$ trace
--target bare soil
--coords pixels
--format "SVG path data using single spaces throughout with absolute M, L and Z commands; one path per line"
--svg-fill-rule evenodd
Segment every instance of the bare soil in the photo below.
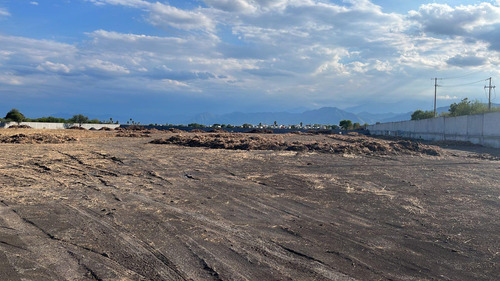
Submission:
M 29 141 L 0 143 L 0 280 L 498 280 L 500 269 L 500 165 L 498 150 L 449 144 L 438 146 L 400 140 L 384 140 L 361 136 L 238 134 L 204 134 L 161 132 L 150 133 L 154 138 L 117 137 L 118 131 L 101 131 L 13 129 L 0 131 L 0 140 L 24 137 L 31 140 L 44 136 L 48 139 L 71 138 L 75 140 L 58 143 Z M 248 143 L 244 149 L 230 147 L 231 143 Z M 351 147 L 347 150 L 316 149 L 323 147 Z M 291 146 L 302 146 L 308 149 L 287 149 Z M 210 145 L 189 145 L 191 141 Z

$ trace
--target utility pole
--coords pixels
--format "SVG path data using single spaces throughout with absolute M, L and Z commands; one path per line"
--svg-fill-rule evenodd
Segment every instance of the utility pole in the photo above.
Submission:
M 485 86 L 484 88 L 486 89 L 487 87 L 489 90 L 489 97 L 488 110 L 491 110 L 491 91 L 493 88 L 494 90 L 496 86 L 492 86 L 492 79 L 491 77 L 488 79 L 486 80 L 489 80 L 489 86 Z
M 434 95 L 434 117 L 437 117 L 437 88 L 439 85 L 437 83 L 438 79 L 440 80 L 443 78 L 433 78 L 435 83 L 434 86 L 435 90 Z

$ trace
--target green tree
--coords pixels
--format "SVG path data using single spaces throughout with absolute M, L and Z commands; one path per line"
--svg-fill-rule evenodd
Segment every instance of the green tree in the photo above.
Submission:
M 341 122 L 340 120 L 339 126 L 344 130 L 348 130 L 352 128 L 352 121 L 350 120 L 342 120 Z
M 454 103 L 450 105 L 449 112 L 449 116 L 459 116 L 477 114 L 488 112 L 488 109 L 486 105 L 481 103 L 477 100 L 473 101 L 471 101 L 467 98 L 463 98 L 459 103 Z
M 17 109 L 12 109 L 6 114 L 5 119 L 8 120 L 13 121 L 18 123 L 19 124 L 23 121 L 25 120 L 25 116 Z
M 434 113 L 431 111 L 427 111 L 417 110 L 411 114 L 411 120 L 419 120 L 432 118 L 434 117 Z
M 79 115 L 74 115 L 71 119 L 67 120 L 71 122 L 69 123 L 78 123 L 80 127 L 81 127 L 83 123 L 85 123 L 89 122 L 89 118 L 88 117 L 81 114 L 77 114 Z
M 360 123 L 357 123 L 357 122 L 353 124 L 353 129 L 355 130 L 359 130 L 361 127 Z
M 244 128 L 250 128 L 253 126 L 250 124 L 246 123 L 241 126 Z

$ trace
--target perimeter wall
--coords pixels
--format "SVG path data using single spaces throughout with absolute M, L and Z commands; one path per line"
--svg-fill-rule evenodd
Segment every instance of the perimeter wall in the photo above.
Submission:
M 27 125 L 35 129 L 66 129 L 75 126 L 79 126 L 79 124 L 65 123 L 53 123 L 33 122 L 21 122 L 21 125 Z M 121 126 L 118 124 L 85 124 L 85 123 L 81 125 L 83 128 L 88 129 L 94 128 L 98 130 L 104 127 L 112 128 L 113 129 Z M 14 125 L 18 125 L 17 124 L 16 122 L 0 122 L 0 128 L 7 128 Z
M 370 125 L 367 128 L 372 135 L 380 135 L 405 137 L 417 139 L 442 141 L 446 140 L 461 141 L 467 141 L 472 143 L 490 147 L 500 148 L 500 112 L 454 117 L 441 117 L 429 119 L 410 121 L 393 122 Z

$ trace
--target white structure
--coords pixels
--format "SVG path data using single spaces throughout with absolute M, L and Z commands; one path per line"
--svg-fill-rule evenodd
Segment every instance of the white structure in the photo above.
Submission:
M 66 129 L 75 126 L 79 126 L 79 124 L 65 123 L 53 123 L 33 122 L 21 122 L 21 125 L 26 125 L 32 127 L 30 128 L 39 129 Z M 86 123 L 82 124 L 82 128 L 89 129 L 94 128 L 98 130 L 104 127 L 108 127 L 109 128 L 114 129 L 121 126 L 118 124 L 87 124 Z M 18 125 L 17 124 L 16 122 L 0 122 L 0 128 L 7 128 L 14 125 Z
M 465 141 L 490 147 L 500 148 L 500 112 L 454 117 L 443 117 L 420 120 L 385 123 L 372 125 L 367 127 L 371 135 L 380 135 L 397 136 L 427 140 L 442 140 Z

